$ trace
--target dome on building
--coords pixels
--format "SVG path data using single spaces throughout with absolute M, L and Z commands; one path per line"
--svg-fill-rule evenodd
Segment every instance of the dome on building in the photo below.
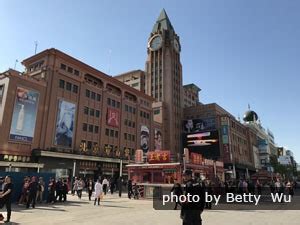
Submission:
M 258 116 L 257 113 L 251 110 L 249 110 L 245 112 L 243 119 L 245 122 L 253 122 L 258 120 Z

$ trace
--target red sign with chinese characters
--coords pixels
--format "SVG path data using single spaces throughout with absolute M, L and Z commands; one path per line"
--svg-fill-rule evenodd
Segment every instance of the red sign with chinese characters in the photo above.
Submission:
M 137 151 L 136 149 L 135 156 L 135 163 L 142 163 L 143 161 L 143 150 L 139 149 Z
M 108 108 L 107 111 L 107 125 L 115 127 L 119 127 L 120 123 L 119 117 L 120 119 L 120 114 L 118 110 L 110 108 Z
M 148 160 L 148 162 L 152 164 L 157 163 L 166 163 L 170 162 L 170 151 L 155 151 L 151 152 L 148 152 L 147 156 Z
M 193 153 L 193 151 L 190 155 L 190 162 L 193 164 L 199 164 L 197 165 L 202 164 L 203 160 L 202 155 L 197 153 Z

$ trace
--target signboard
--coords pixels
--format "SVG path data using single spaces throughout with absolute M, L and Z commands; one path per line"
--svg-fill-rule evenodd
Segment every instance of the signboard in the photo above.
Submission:
M 71 148 L 72 146 L 73 140 L 74 124 L 76 107 L 74 103 L 68 102 L 64 100 L 59 100 L 58 107 L 57 117 L 56 126 L 55 137 L 54 144 L 57 145 Z
M 198 165 L 202 164 L 203 160 L 202 155 L 200 154 L 194 153 L 192 152 L 190 156 L 190 162 L 193 164 L 198 164 Z
M 214 130 L 216 129 L 216 121 L 215 117 L 210 117 L 212 118 L 195 119 L 185 120 L 183 123 L 183 129 L 185 133 L 192 133 L 205 131 Z
M 119 127 L 120 123 L 120 115 L 119 110 L 111 108 L 108 108 L 107 111 L 107 125 L 114 127 Z
M 229 146 L 229 144 L 223 144 L 223 161 L 226 163 L 230 163 L 231 161 Z
M 208 158 L 215 158 L 220 156 L 219 135 L 218 130 L 213 130 L 215 131 L 199 132 L 197 133 L 183 134 L 183 146 L 184 148 L 188 148 L 191 152 L 202 154 L 203 157 Z
M 152 164 L 157 163 L 166 163 L 170 162 L 170 151 L 155 151 L 151 152 L 148 152 L 147 156 L 148 160 L 148 162 Z
M 34 135 L 35 127 L 36 123 L 37 111 L 39 97 L 39 93 L 22 87 L 17 87 L 16 94 L 15 103 L 13 113 L 11 126 L 10 131 L 10 140 L 20 141 L 27 142 L 32 142 Z

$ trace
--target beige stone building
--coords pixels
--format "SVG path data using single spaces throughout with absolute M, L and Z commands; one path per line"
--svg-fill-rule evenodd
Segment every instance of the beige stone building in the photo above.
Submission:
M 133 70 L 113 77 L 120 81 L 144 93 L 145 93 L 146 86 L 145 83 L 145 72 L 141 70 Z
M 192 83 L 192 84 L 183 85 L 183 102 L 182 100 L 183 108 L 184 108 L 197 105 L 200 104 L 199 97 L 199 93 L 201 90 L 198 86 Z

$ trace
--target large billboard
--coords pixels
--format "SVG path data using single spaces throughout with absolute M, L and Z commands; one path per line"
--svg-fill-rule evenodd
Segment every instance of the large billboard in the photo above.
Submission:
M 194 119 L 192 119 L 183 121 L 183 129 L 185 133 L 192 133 L 205 131 L 214 130 L 216 129 L 216 121 L 215 117 L 210 117 L 212 118 Z
M 143 151 L 145 153 L 147 153 L 149 149 L 149 143 L 150 145 L 149 138 L 150 138 L 149 135 L 149 128 L 147 126 L 143 125 L 141 127 L 141 133 L 140 138 L 141 142 L 140 147 Z
M 28 142 L 32 142 L 34 135 L 35 127 L 36 123 L 37 111 L 39 96 L 38 92 L 21 87 L 17 87 L 15 103 L 14 107 L 12 120 L 10 132 L 10 138 L 11 140 Z
M 201 154 L 205 158 L 210 158 L 214 159 L 220 156 L 219 137 L 218 130 L 213 130 L 215 131 L 197 132 L 198 133 L 183 134 L 183 146 L 184 148 L 188 148 L 191 152 L 193 152 Z
M 115 109 L 111 108 L 108 108 L 107 111 L 107 125 L 114 127 L 119 127 L 120 122 L 120 118 L 119 111 Z
M 74 122 L 75 118 L 76 106 L 74 103 L 68 102 L 64 100 L 59 100 L 58 106 L 57 119 L 56 124 L 55 139 L 54 144 L 57 145 L 65 147 L 72 147 L 73 139 L 74 126 L 75 126 Z
M 156 148 L 153 150 L 161 150 L 162 148 L 162 134 L 160 130 L 155 128 L 154 133 L 154 138 L 155 144 L 154 148 Z

